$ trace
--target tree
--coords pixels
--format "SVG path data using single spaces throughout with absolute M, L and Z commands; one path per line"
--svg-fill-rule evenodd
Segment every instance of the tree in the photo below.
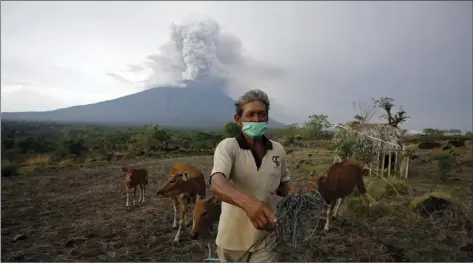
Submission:
M 377 108 L 377 104 L 373 98 L 370 103 L 363 102 L 359 101 L 357 102 L 353 102 L 353 109 L 355 114 L 354 119 L 359 122 L 362 123 L 366 123 L 370 122 L 370 121 L 376 113 Z
M 325 131 L 333 126 L 328 120 L 328 116 L 323 114 L 319 115 L 314 114 L 314 115 L 309 116 L 309 121 L 305 122 L 304 126 L 304 130 L 306 130 L 310 136 L 315 138 L 318 139 L 322 138 Z
M 394 99 L 387 97 L 381 97 L 381 98 L 374 101 L 379 107 L 385 111 L 385 113 L 380 117 L 387 119 L 388 123 L 392 126 L 397 128 L 399 124 L 403 123 L 409 118 L 411 117 L 407 116 L 407 112 L 401 107 L 403 106 L 400 107 L 397 113 L 393 114 L 392 111 L 394 106 L 393 101 L 394 103 Z
M 461 135 L 461 130 L 459 129 L 450 129 L 446 131 L 448 133 L 454 135 Z
M 423 134 L 426 136 L 442 136 L 444 135 L 444 131 L 438 129 L 430 128 L 426 128 L 424 129 L 423 130 Z
M 224 134 L 228 137 L 234 137 L 238 135 L 239 135 L 240 131 L 241 131 L 239 126 L 234 122 L 228 122 L 230 123 L 226 123 L 224 127 Z

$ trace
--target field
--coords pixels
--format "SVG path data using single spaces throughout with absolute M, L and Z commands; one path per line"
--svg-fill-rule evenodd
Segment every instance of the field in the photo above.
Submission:
M 145 158 L 138 161 L 117 161 L 98 166 L 89 166 L 37 173 L 33 175 L 2 178 L 1 212 L 2 216 L 2 239 L 1 260 L 5 262 L 68 262 L 72 261 L 91 262 L 103 261 L 124 262 L 201 262 L 208 254 L 206 241 L 192 241 L 185 232 L 181 237 L 181 242 L 175 245 L 171 242 L 177 230 L 172 229 L 173 209 L 169 200 L 157 197 L 155 193 L 158 186 L 165 180 L 168 168 L 175 161 L 189 162 L 201 168 L 206 176 L 210 172 L 213 156 L 188 156 L 169 158 Z M 448 178 L 441 180 L 437 166 L 432 157 L 443 150 L 432 150 L 418 151 L 418 158 L 411 162 L 409 179 L 405 181 L 393 178 L 384 180 L 373 176 L 364 178 L 368 191 L 377 202 L 369 209 L 362 206 L 359 198 L 355 196 L 346 200 L 341 216 L 333 222 L 331 231 L 325 234 L 321 226 L 307 243 L 294 248 L 286 246 L 280 250 L 283 262 L 325 261 L 388 262 L 395 261 L 430 262 L 473 261 L 473 153 L 471 147 L 456 148 L 457 162 Z M 299 149 L 289 153 L 289 161 L 294 183 L 307 180 L 311 171 L 322 172 L 332 161 L 329 151 L 319 147 L 314 150 Z M 129 164 L 146 167 L 150 173 L 150 181 L 147 189 L 145 202 L 126 209 L 123 177 L 120 166 Z M 410 207 L 419 196 L 430 192 L 436 192 L 450 201 L 451 205 L 437 213 L 431 211 L 429 217 L 423 217 Z

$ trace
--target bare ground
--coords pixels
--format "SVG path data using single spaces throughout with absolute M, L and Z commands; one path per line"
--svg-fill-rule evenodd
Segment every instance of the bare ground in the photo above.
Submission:
M 150 181 L 147 187 L 146 201 L 129 208 L 125 207 L 125 197 L 123 179 L 119 164 L 90 168 L 83 168 L 28 177 L 2 178 L 1 218 L 2 238 L 1 261 L 6 262 L 98 262 L 104 261 L 125 262 L 200 262 L 207 257 L 207 241 L 190 241 L 188 234 L 183 233 L 180 244 L 172 243 L 176 230 L 172 229 L 173 211 L 170 201 L 155 196 L 156 187 L 165 179 L 169 166 L 176 161 L 189 162 L 201 168 L 206 176 L 211 170 L 212 156 L 197 156 L 168 159 L 147 160 L 131 163 L 146 167 L 150 173 Z M 433 189 L 446 188 L 420 181 L 415 183 L 411 197 L 384 198 L 383 203 L 390 208 L 389 213 L 377 214 L 371 212 L 364 215 L 345 209 L 340 219 L 334 220 L 330 233 L 323 233 L 321 225 L 308 242 L 295 248 L 280 247 L 281 261 L 308 262 L 330 261 L 343 262 L 354 261 L 358 262 L 441 261 L 472 261 L 473 226 L 467 216 L 472 216 L 470 206 L 460 213 L 454 211 L 446 216 L 424 219 L 414 216 L 406 209 L 412 195 Z M 296 168 L 298 161 L 308 153 L 292 153 L 290 161 L 295 180 L 305 178 L 308 173 L 300 166 Z M 473 197 L 468 191 L 471 185 L 453 182 L 455 192 L 460 192 L 464 200 Z M 328 161 L 320 159 L 321 153 L 314 152 L 310 159 L 317 165 Z M 469 167 L 463 170 L 463 175 L 473 175 L 473 170 Z M 461 178 L 467 182 L 472 178 Z

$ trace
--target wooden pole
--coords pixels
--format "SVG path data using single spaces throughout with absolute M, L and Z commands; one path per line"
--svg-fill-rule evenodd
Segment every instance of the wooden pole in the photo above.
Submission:
M 405 173 L 404 178 L 407 179 L 408 177 L 409 161 L 409 159 L 410 161 L 409 156 L 406 157 Z

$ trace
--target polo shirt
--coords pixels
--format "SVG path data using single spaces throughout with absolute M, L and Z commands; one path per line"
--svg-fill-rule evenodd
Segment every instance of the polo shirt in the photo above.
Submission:
M 244 138 L 242 134 L 234 138 L 227 138 L 221 141 L 216 148 L 214 155 L 214 163 L 211 175 L 212 176 L 216 173 L 222 173 L 235 188 L 260 200 L 266 203 L 271 210 L 276 214 L 277 205 L 276 196 L 276 190 L 282 182 L 290 181 L 290 175 L 287 169 L 286 154 L 284 147 L 279 143 L 263 137 L 263 143 L 266 149 L 266 153 L 262 160 L 258 160 L 256 155 Z M 221 213 L 218 228 L 216 243 L 220 248 L 238 251 L 246 251 L 256 242 L 265 231 L 261 231 L 256 229 L 247 215 L 241 208 L 222 201 Z M 264 241 L 251 249 L 250 253 L 265 247 Z

